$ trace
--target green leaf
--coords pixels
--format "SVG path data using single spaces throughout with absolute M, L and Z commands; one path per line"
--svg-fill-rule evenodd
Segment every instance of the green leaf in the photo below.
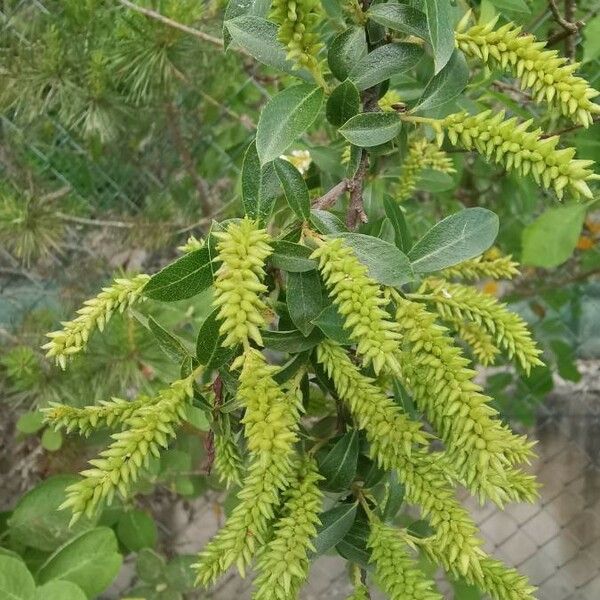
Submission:
M 320 555 L 326 552 L 333 547 L 347 534 L 355 520 L 357 511 L 357 503 L 339 505 L 321 514 L 319 517 L 321 524 L 318 529 L 317 535 L 312 541 L 316 555 Z
M 351 247 L 359 260 L 367 267 L 369 276 L 380 284 L 397 287 L 413 279 L 413 274 L 408 257 L 394 245 L 378 238 L 362 234 L 345 233 L 339 235 L 347 245 Z
M 325 308 L 313 322 L 327 337 L 340 344 L 347 345 L 351 343 L 348 333 L 344 327 L 345 320 L 339 313 L 335 305 L 332 304 Z
M 388 112 L 368 112 L 356 115 L 347 121 L 343 126 L 339 128 L 339 132 L 352 144 L 363 147 L 368 147 L 377 146 L 385 143 L 394 138 L 399 134 L 402 127 L 402 123 L 399 117 L 396 113 Z
M 374 21 L 388 28 L 410 35 L 416 36 L 430 42 L 429 32 L 426 15 L 421 11 L 405 4 L 400 4 L 391 2 L 383 4 L 375 4 L 367 11 L 367 16 Z
M 258 61 L 277 70 L 311 81 L 313 77 L 305 70 L 295 69 L 295 64 L 286 58 L 287 52 L 284 46 L 277 39 L 278 26 L 263 18 L 252 15 L 245 15 L 228 20 L 224 24 L 235 43 Z
M 206 317 L 199 330 L 196 342 L 196 356 L 199 362 L 207 367 L 207 370 L 217 369 L 227 362 L 233 354 L 233 350 L 228 348 L 222 348 L 221 343 L 224 338 L 219 332 L 220 323 L 216 317 L 220 309 L 216 308 Z
M 454 27 L 453 12 L 449 0 L 424 0 L 423 6 L 426 15 L 429 32 L 429 38 L 433 51 L 434 57 L 435 73 L 438 73 L 446 65 L 455 49 Z
M 22 561 L 7 555 L 0 555 L 0 600 L 33 600 L 35 591 L 35 581 L 25 565 Z
M 274 250 L 269 260 L 273 266 L 288 272 L 305 272 L 313 270 L 317 268 L 317 261 L 309 258 L 313 251 L 304 245 L 286 241 L 277 241 L 272 244 Z
M 243 15 L 252 15 L 262 17 L 266 16 L 270 7 L 270 2 L 267 0 L 229 0 L 226 7 L 223 20 L 222 34 L 224 45 L 226 51 L 231 41 L 231 36 L 226 26 L 226 22 Z
M 454 600 L 480 600 L 484 597 L 477 587 L 469 584 L 463 580 L 462 580 L 452 582 L 453 592 L 453 596 Z
M 354 479 L 356 474 L 359 451 L 359 435 L 357 429 L 351 429 L 342 436 L 328 452 L 323 452 L 322 456 L 319 460 L 319 471 L 324 478 L 322 485 L 327 491 L 341 491 L 347 489 Z
M 323 338 L 322 334 L 315 328 L 307 338 L 299 330 L 283 331 L 263 331 L 261 334 L 265 346 L 274 350 L 293 354 L 314 348 Z
M 391 223 L 394 230 L 394 238 L 396 246 L 403 252 L 407 252 L 410 248 L 410 239 L 406 222 L 403 212 L 396 201 L 394 201 L 392 197 L 385 195 L 383 201 L 385 214 Z
M 574 204 L 569 206 L 562 206 L 548 209 L 539 217 L 524 229 L 522 235 L 522 264 L 546 268 L 553 268 L 562 264 L 570 258 L 574 251 L 582 229 L 586 212 L 586 205 Z
M 71 581 L 80 587 L 90 599 L 96 597 L 110 585 L 119 572 L 122 562 L 122 557 L 118 552 L 117 540 L 112 529 L 104 527 L 98 527 L 77 536 L 56 550 L 41 567 L 37 577 L 42 584 L 55 579 Z
M 321 284 L 320 277 L 316 270 L 300 273 L 289 273 L 287 278 L 286 301 L 291 320 L 298 329 L 307 337 L 314 328 L 313 319 L 317 318 L 322 309 L 323 303 Z
M 63 439 L 62 433 L 46 427 L 41 437 L 41 444 L 44 449 L 50 452 L 54 452 L 58 450 L 62 447 Z
M 419 45 L 401 42 L 383 45 L 370 52 L 354 65 L 348 77 L 353 81 L 359 90 L 364 90 L 374 86 L 388 79 L 394 75 L 404 73 L 416 66 L 423 56 L 423 50 Z
M 338 35 L 334 38 L 329 47 L 327 59 L 329 67 L 334 75 L 338 80 L 343 81 L 347 78 L 351 70 L 368 52 L 364 27 L 351 27 Z
M 261 164 L 268 163 L 283 154 L 296 139 L 309 128 L 319 114 L 323 102 L 324 92 L 322 88 L 307 84 L 300 84 L 283 90 L 271 98 L 262 110 L 259 120 L 256 137 L 256 147 Z
M 329 211 L 315 209 L 311 209 L 311 223 L 321 234 L 332 234 L 346 232 L 347 228 L 341 220 Z
M 119 539 L 126 548 L 133 552 L 137 552 L 144 548 L 151 548 L 155 546 L 158 538 L 158 532 L 154 521 L 150 515 L 139 509 L 127 510 L 122 514 L 118 522 L 116 530 Z
M 489 0 L 497 9 L 504 10 L 525 13 L 531 13 L 531 9 L 525 0 Z
M 160 347 L 169 358 L 178 364 L 190 356 L 190 354 L 180 340 L 161 326 L 152 316 L 148 316 L 148 326 L 150 330 L 154 335 L 158 342 Z
M 493 244 L 498 232 L 499 222 L 496 214 L 484 208 L 477 207 L 463 210 L 444 219 L 431 228 L 413 247 L 408 254 L 413 270 L 417 273 L 424 273 L 440 270 L 478 256 Z
M 242 168 L 241 180 L 242 190 L 242 198 L 245 214 L 250 217 L 258 220 L 262 226 L 267 222 L 272 212 L 279 190 L 278 179 L 272 164 L 261 166 L 256 147 L 256 143 L 252 142 L 245 153 Z
M 326 105 L 326 116 L 329 122 L 338 128 L 360 111 L 360 95 L 356 86 L 348 79 L 337 86 L 328 99 Z
M 351 528 L 335 547 L 340 556 L 351 562 L 359 564 L 362 568 L 367 569 L 370 567 L 370 561 L 371 553 L 368 547 L 367 543 L 370 533 L 370 528 L 368 520 L 362 509 L 358 514 Z
M 600 15 L 595 17 L 587 23 L 583 31 L 584 40 L 583 45 L 583 62 L 586 63 L 600 58 Z
M 66 499 L 65 488 L 80 480 L 76 475 L 56 475 L 47 479 L 33 488 L 20 498 L 8 521 L 10 539 L 19 544 L 26 545 L 45 552 L 51 552 L 72 537 L 94 526 L 96 520 L 83 517 L 69 527 L 71 516 L 69 511 L 57 509 Z
M 32 412 L 27 412 L 21 415 L 17 421 L 16 428 L 19 432 L 26 434 L 32 434 L 38 432 L 44 425 L 44 415 L 39 411 L 30 411 Z
M 165 574 L 169 586 L 175 590 L 181 592 L 190 592 L 195 590 L 195 572 L 192 566 L 198 562 L 197 555 L 177 555 L 168 563 Z
M 137 556 L 136 563 L 136 570 L 137 574 L 141 580 L 150 583 L 157 582 L 163 578 L 163 572 L 166 566 L 163 557 L 158 554 L 153 550 L 149 548 L 143 548 Z
M 205 410 L 195 406 L 187 405 L 185 408 L 186 421 L 190 424 L 197 429 L 201 431 L 210 431 L 210 426 Z
M 287 203 L 299 219 L 307 221 L 310 217 L 310 200 L 308 188 L 301 174 L 292 164 L 285 160 L 280 159 L 276 159 L 274 163 L 275 171 L 283 188 Z
M 144 288 L 144 295 L 155 300 L 169 302 L 181 300 L 193 297 L 209 287 L 213 280 L 209 249 L 207 247 L 188 253 L 164 268 L 152 277 Z
M 416 112 L 429 111 L 437 108 L 453 100 L 460 95 L 467 85 L 469 77 L 469 70 L 463 54 L 459 51 L 455 50 L 447 64 L 429 81 L 421 97 L 411 112 Z
M 34 596 L 34 600 L 86 600 L 86 596 L 84 592 L 80 587 L 69 581 L 54 580 L 56 581 L 51 581 L 42 586 L 37 588 Z M 0 592 L 0 598 L 2 597 Z
M 399 480 L 396 471 L 391 471 L 389 475 L 387 484 L 388 488 L 387 499 L 382 512 L 382 517 L 384 521 L 390 521 L 395 518 L 403 503 L 405 494 L 405 487 Z

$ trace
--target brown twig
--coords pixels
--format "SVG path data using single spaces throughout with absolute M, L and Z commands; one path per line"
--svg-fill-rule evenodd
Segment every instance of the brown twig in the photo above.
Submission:
M 546 139 L 550 137 L 557 136 L 574 131 L 578 130 L 584 127 L 581 123 L 576 125 L 570 126 L 565 128 L 544 134 L 540 136 L 540 139 Z M 600 123 L 600 117 L 595 117 L 597 118 L 593 118 L 593 124 Z
M 139 6 L 128 0 L 117 0 L 121 5 L 162 23 L 167 26 L 181 31 L 196 37 L 202 40 L 217 46 L 223 47 L 223 40 L 201 31 L 173 20 L 153 10 Z
M 312 205 L 313 208 L 323 210 L 332 206 L 349 188 L 350 180 L 344 179 L 333 187 L 323 195 L 315 200 Z
M 561 14 L 555 0 L 548 0 L 549 7 L 556 22 L 563 30 L 551 37 L 548 41 L 548 46 L 554 45 L 565 39 L 565 53 L 569 58 L 573 59 L 575 54 L 575 41 L 573 36 L 586 24 L 582 21 L 578 21 L 574 20 L 575 14 L 575 4 L 574 0 L 565 0 L 565 13 L 564 18 Z
M 129 222 L 95 219 L 91 219 L 65 214 L 61 212 L 55 212 L 54 215 L 62 220 L 83 225 L 102 227 L 109 227 L 127 229 L 132 229 L 135 225 Z
M 367 151 L 363 149 L 359 166 L 355 175 L 349 183 L 348 188 L 350 192 L 350 201 L 346 219 L 349 229 L 355 229 L 359 222 L 366 223 L 368 219 L 364 210 L 363 199 L 363 184 L 369 165 L 369 160 Z
M 210 475 L 215 458 L 214 432 L 211 428 L 205 440 L 206 459 L 204 465 L 204 470 L 206 475 Z M 222 405 L 223 397 L 223 382 L 221 376 L 217 375 L 212 385 L 212 389 L 215 396 L 214 404 L 215 410 Z

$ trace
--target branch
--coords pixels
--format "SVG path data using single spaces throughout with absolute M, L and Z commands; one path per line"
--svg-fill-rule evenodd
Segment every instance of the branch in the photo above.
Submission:
M 109 227 L 130 229 L 134 227 L 133 223 L 118 221 L 113 221 L 97 219 L 90 219 L 66 214 L 59 212 L 55 212 L 54 215 L 63 220 L 66 221 L 84 225 L 104 227 Z
M 554 20 L 566 31 L 570 33 L 576 33 L 581 26 L 580 22 L 572 22 L 567 20 L 561 15 L 555 0 L 548 0 L 549 7 L 554 17 Z
M 366 223 L 368 219 L 363 207 L 363 184 L 369 165 L 369 159 L 367 151 L 363 149 L 359 166 L 357 171 L 350 183 L 348 188 L 350 192 L 350 202 L 347 214 L 347 224 L 350 229 L 355 229 L 359 222 Z
M 338 183 L 322 196 L 316 199 L 313 203 L 312 208 L 323 210 L 332 206 L 342 194 L 349 190 L 350 180 L 346 179 Z
M 571 37 L 579 31 L 586 24 L 582 21 L 572 21 L 575 11 L 574 2 L 571 0 L 565 0 L 565 18 L 561 15 L 555 0 L 548 0 L 549 6 L 555 21 L 562 27 L 563 31 L 552 36 L 548 41 L 547 45 L 552 46 L 563 40 L 567 40 L 567 44 L 566 53 L 569 58 L 574 58 L 574 53 L 575 49 Z
M 541 135 L 539 139 L 544 139 L 555 136 L 559 136 L 563 134 L 571 132 L 582 128 L 584 125 L 578 124 L 572 126 Z M 593 120 L 593 124 L 600 123 L 600 117 L 594 117 Z
M 139 6 L 128 0 L 117 0 L 121 5 L 162 23 L 167 26 L 181 31 L 196 37 L 204 41 L 212 44 L 216 46 L 223 47 L 223 40 L 206 33 L 173 20 L 153 10 Z

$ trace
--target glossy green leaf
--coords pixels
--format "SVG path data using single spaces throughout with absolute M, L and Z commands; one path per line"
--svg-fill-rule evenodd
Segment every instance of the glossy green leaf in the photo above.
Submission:
M 363 511 L 360 510 L 352 526 L 346 534 L 338 543 L 335 548 L 342 557 L 349 561 L 357 564 L 365 569 L 369 569 L 371 553 L 368 547 L 367 543 L 370 533 L 370 528 L 368 520 Z
M 297 138 L 309 128 L 319 114 L 323 102 L 324 92 L 322 88 L 307 84 L 302 84 L 287 88 L 272 97 L 262 110 L 257 128 L 256 141 L 256 147 L 261 164 L 268 163 L 283 154 Z
M 350 339 L 347 332 L 344 327 L 345 320 L 339 313 L 335 305 L 331 304 L 324 309 L 313 322 L 328 338 L 340 344 L 345 345 L 350 344 Z
M 416 66 L 423 56 L 423 50 L 419 45 L 402 42 L 386 44 L 377 48 L 365 56 L 353 66 L 348 77 L 356 86 L 360 90 L 364 90 L 374 86 L 396 75 L 407 72 Z
M 0 600 L 34 600 L 35 588 L 35 583 L 33 578 L 24 563 L 20 560 L 7 555 L 0 555 Z
M 56 580 L 49 582 L 35 590 L 34 600 L 88 600 L 83 590 L 75 584 L 69 581 Z M 0 591 L 0 598 L 2 597 Z
M 304 336 L 299 330 L 281 331 L 263 331 L 261 334 L 265 346 L 271 349 L 292 354 L 305 351 L 314 348 L 324 337 L 318 329 L 314 329 L 308 337 Z
M 402 123 L 399 117 L 396 113 L 388 112 L 368 112 L 356 115 L 346 122 L 343 126 L 339 128 L 339 132 L 352 144 L 363 147 L 368 147 L 377 146 L 385 143 L 394 138 L 399 134 L 402 127 Z
M 338 80 L 343 81 L 347 78 L 352 68 L 367 54 L 368 50 L 364 28 L 360 27 L 352 27 L 347 29 L 335 37 L 329 47 L 328 54 L 328 63 L 331 70 L 334 75 Z
M 522 235 L 522 253 L 521 262 L 525 265 L 547 268 L 557 267 L 569 259 L 574 251 L 584 223 L 586 211 L 585 205 L 575 204 L 567 206 L 561 206 L 548 209 L 539 217 L 524 229 Z
M 251 218 L 257 219 L 262 226 L 267 222 L 271 214 L 277 197 L 279 193 L 279 181 L 272 164 L 261 166 L 255 142 L 252 142 L 246 151 L 242 166 L 241 182 L 242 186 L 242 200 L 245 214 Z
M 320 555 L 326 552 L 336 545 L 348 532 L 352 526 L 356 517 L 357 511 L 357 503 L 338 505 L 318 516 L 322 525 L 319 526 L 317 535 L 312 541 L 316 555 Z
M 83 533 L 72 539 L 54 552 L 42 566 L 37 576 L 38 580 L 42 584 L 55 579 L 71 581 L 80 587 L 84 591 L 88 598 L 95 598 L 109 586 L 118 574 L 122 563 L 122 557 L 118 552 L 117 540 L 113 531 L 105 527 L 99 527 Z
M 196 357 L 201 364 L 206 366 L 208 370 L 217 369 L 227 362 L 233 356 L 233 350 L 228 348 L 223 348 L 221 344 L 224 336 L 219 333 L 220 323 L 216 317 L 220 309 L 216 308 L 210 313 L 203 322 L 198 333 L 196 344 Z
M 57 509 L 66 499 L 65 488 L 80 480 L 76 475 L 55 475 L 38 484 L 19 499 L 8 521 L 8 527 L 10 539 L 19 544 L 26 545 L 41 551 L 50 552 L 54 550 L 70 538 L 93 527 L 97 519 L 83 517 L 70 527 L 69 524 L 71 517 L 68 511 Z
M 277 241 L 272 244 L 273 248 L 273 252 L 269 260 L 274 267 L 290 272 L 306 272 L 316 269 L 317 265 L 317 261 L 309 258 L 313 251 L 303 245 L 285 241 Z
M 385 196 L 383 202 L 385 213 L 391 223 L 394 230 L 394 238 L 395 244 L 402 252 L 406 253 L 410 248 L 410 239 L 406 222 L 403 211 L 395 200 L 389 196 Z
M 319 316 L 323 306 L 323 301 L 321 285 L 321 281 L 317 271 L 313 270 L 308 272 L 298 273 L 289 273 L 287 277 L 286 299 L 288 311 L 291 319 L 295 326 L 307 337 L 314 328 L 313 320 Z
M 196 406 L 190 405 L 185 406 L 185 418 L 188 423 L 197 429 L 201 431 L 209 431 L 210 427 L 210 424 L 207 417 L 206 411 Z
M 369 276 L 380 284 L 396 287 L 403 285 L 413 279 L 413 272 L 408 257 L 394 245 L 378 238 L 362 234 L 346 233 L 339 235 L 347 245 L 351 247 L 359 260 L 367 267 Z
M 158 533 L 155 522 L 149 514 L 139 509 L 133 509 L 123 512 L 118 522 L 116 530 L 119 539 L 126 548 L 133 552 L 137 552 L 144 548 L 151 548 L 155 546 L 158 538 Z
M 310 217 L 310 201 L 309 192 L 304 179 L 301 174 L 292 164 L 285 160 L 276 159 L 274 163 L 275 171 L 283 188 L 286 199 L 290 207 L 299 219 L 307 221 Z
M 188 253 L 164 268 L 152 277 L 144 288 L 144 295 L 153 299 L 168 302 L 181 300 L 193 297 L 209 287 L 213 280 L 211 263 L 208 248 L 204 248 Z
M 346 80 L 337 86 L 328 99 L 326 105 L 326 116 L 329 122 L 338 128 L 360 111 L 360 95 L 356 86 L 350 80 Z
M 453 10 L 449 0 L 424 0 L 423 7 L 427 20 L 427 24 L 429 31 L 429 38 L 433 51 L 434 57 L 435 73 L 438 73 L 446 65 L 455 49 Z
M 143 548 L 138 554 L 136 560 L 136 573 L 142 581 L 150 583 L 157 582 L 163 578 L 163 572 L 166 566 L 164 558 L 150 548 Z
M 261 17 L 252 15 L 242 15 L 225 22 L 224 25 L 230 34 L 232 41 L 261 63 L 287 73 L 310 81 L 313 77 L 305 70 L 295 69 L 294 63 L 286 59 L 287 53 L 285 48 L 277 38 L 277 25 Z
M 459 51 L 455 50 L 447 64 L 429 81 L 421 97 L 416 105 L 411 112 L 420 112 L 432 110 L 444 105 L 458 97 L 466 87 L 469 79 L 469 70 L 463 54 Z
M 318 460 L 320 473 L 324 478 L 322 484 L 325 489 L 329 491 L 341 491 L 348 488 L 354 479 L 356 474 L 359 450 L 359 435 L 357 429 L 351 429 L 342 436 L 329 451 L 322 453 Z
M 496 214 L 484 208 L 477 207 L 463 210 L 444 219 L 431 228 L 413 247 L 408 254 L 413 270 L 417 273 L 423 273 L 437 271 L 459 263 L 479 255 L 489 248 L 494 242 L 498 233 L 499 221 Z
M 367 12 L 368 17 L 378 23 L 388 28 L 410 35 L 417 36 L 429 42 L 429 30 L 427 24 L 427 17 L 423 12 L 406 4 L 400 4 L 393 2 L 381 3 L 372 5 Z
M 154 335 L 163 351 L 170 359 L 179 364 L 190 355 L 188 351 L 179 339 L 164 328 L 151 316 L 148 317 L 148 326 L 150 330 Z
M 388 476 L 386 502 L 383 508 L 382 517 L 384 521 L 390 521 L 394 519 L 402 506 L 404 501 L 405 493 L 405 486 L 399 481 L 396 471 L 391 471 Z

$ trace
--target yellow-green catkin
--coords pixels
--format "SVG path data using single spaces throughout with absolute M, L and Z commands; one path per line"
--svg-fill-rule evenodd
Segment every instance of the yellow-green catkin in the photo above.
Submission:
M 494 248 L 480 256 L 462 262 L 454 266 L 445 269 L 441 272 L 441 276 L 446 279 L 459 279 L 469 281 L 474 281 L 489 278 L 497 280 L 502 279 L 511 279 L 519 274 L 518 263 L 512 260 L 512 255 L 503 256 Z
M 234 485 L 241 485 L 242 479 L 243 460 L 241 456 L 239 448 L 233 435 L 231 432 L 216 433 L 214 438 L 215 452 L 215 459 L 214 464 L 220 481 L 224 483 L 228 489 Z
M 250 461 L 241 489 L 238 493 L 239 502 L 233 510 L 225 525 L 200 553 L 197 567 L 197 583 L 205 585 L 214 581 L 234 563 L 242 575 L 258 549 L 267 544 L 270 525 L 280 504 L 282 491 L 288 487 L 293 473 L 293 462 L 294 446 L 298 438 L 297 433 L 300 405 L 295 391 L 285 393 L 273 379 L 278 367 L 268 365 L 260 352 L 250 349 L 244 355 L 237 396 L 245 411 L 243 421 Z
M 344 319 L 344 327 L 349 330 L 349 337 L 356 345 L 356 350 L 365 365 L 372 364 L 374 370 L 377 374 L 386 366 L 391 372 L 397 372 L 399 368 L 395 355 L 399 342 L 398 327 L 390 318 L 384 307 L 388 304 L 379 285 L 369 277 L 367 267 L 360 262 L 352 249 L 339 238 L 324 240 L 311 256 L 319 260 L 319 268 L 332 299 Z
M 489 499 L 501 505 L 510 500 L 532 500 L 537 492 L 533 477 L 524 481 L 530 483 L 523 497 L 523 478 L 514 479 L 512 466 L 527 460 L 532 456 L 531 444 L 522 436 L 515 436 L 498 418 L 497 412 L 491 405 L 491 399 L 483 394 L 480 386 L 473 381 L 475 372 L 468 367 L 469 362 L 447 334 L 447 330 L 436 323 L 436 316 L 426 310 L 424 306 L 395 295 L 397 310 L 396 318 L 404 334 L 403 352 L 398 356 L 402 367 L 402 381 L 412 394 L 414 400 L 445 443 L 447 455 L 458 476 L 458 480 L 482 500 Z
M 457 336 L 470 347 L 476 359 L 484 366 L 492 365 L 501 351 L 495 344 L 491 335 L 476 323 L 460 321 L 452 324 Z
M 536 588 L 529 584 L 528 580 L 515 569 L 506 567 L 503 563 L 490 557 L 486 557 L 481 560 L 481 575 L 477 578 L 473 578 L 470 582 L 476 584 L 483 592 L 488 594 L 494 600 L 535 600 L 534 595 Z
M 133 303 L 142 299 L 142 292 L 150 277 L 149 275 L 141 274 L 130 279 L 121 278 L 115 279 L 111 286 L 106 287 L 94 298 L 89 299 L 84 302 L 84 306 L 77 311 L 78 316 L 73 320 L 62 323 L 63 329 L 46 334 L 51 340 L 41 347 L 47 351 L 47 356 L 54 358 L 56 364 L 65 369 L 69 358 L 85 349 L 90 335 L 97 329 L 102 331 L 114 312 L 122 312 Z
M 532 367 L 544 365 L 540 358 L 541 350 L 537 347 L 525 322 L 519 315 L 507 309 L 506 304 L 499 302 L 496 298 L 473 287 L 431 278 L 425 281 L 419 290 L 427 292 L 426 298 L 435 304 L 436 310 L 441 318 L 452 323 L 471 321 L 486 330 L 493 338 L 497 346 L 505 350 L 510 358 L 514 357 L 528 374 Z
M 398 202 L 402 202 L 411 197 L 416 189 L 420 174 L 424 169 L 428 168 L 445 173 L 451 174 L 455 172 L 453 161 L 446 153 L 425 139 L 417 139 L 410 144 L 406 157 L 403 163 L 400 178 L 395 188 L 394 197 Z
M 106 401 L 101 401 L 98 405 L 94 405 L 78 408 L 50 401 L 48 408 L 42 409 L 46 422 L 50 423 L 55 430 L 65 429 L 67 433 L 74 431 L 86 436 L 96 429 L 102 427 L 125 427 L 128 421 L 140 408 L 150 405 L 156 400 L 148 396 L 142 395 L 134 400 L 130 401 L 114 397 Z
M 408 553 L 408 544 L 410 540 L 406 534 L 402 538 L 402 532 L 384 524 L 373 518 L 370 524 L 370 532 L 368 540 L 368 546 L 371 550 L 370 562 L 375 566 L 375 578 L 390 600 L 442 600 L 442 596 L 434 588 L 434 583 L 419 569 L 415 559 Z
M 220 333 L 226 337 L 222 343 L 223 347 L 234 347 L 239 344 L 249 347 L 249 340 L 254 340 L 258 345 L 263 345 L 260 330 L 265 324 L 264 312 L 268 309 L 259 295 L 266 292 L 267 288 L 263 282 L 265 275 L 264 267 L 266 258 L 272 253 L 267 232 L 257 226 L 255 221 L 246 218 L 238 222 L 229 224 L 225 232 L 212 233 L 219 241 L 217 247 L 220 266 L 216 273 L 214 284 L 215 293 L 214 306 L 219 308 L 218 318 L 221 322 Z
M 390 89 L 386 92 L 383 97 L 379 99 L 377 104 L 382 111 L 387 112 L 393 112 L 396 110 L 395 106 L 402 103 L 401 96 L 397 90 Z
M 299 66 L 307 69 L 316 75 L 320 76 L 318 56 L 319 52 L 323 46 L 318 35 L 314 30 L 316 26 L 323 17 L 322 4 L 317 0 L 273 0 L 270 19 L 279 25 L 278 40 L 284 44 L 288 52 L 287 57 Z
M 184 244 L 177 248 L 180 252 L 185 253 L 189 253 L 198 250 L 202 249 L 205 245 L 205 238 L 198 239 L 194 236 L 190 235 Z
M 600 114 L 600 106 L 592 101 L 600 92 L 590 87 L 586 80 L 573 74 L 579 68 L 579 63 L 570 63 L 567 58 L 559 56 L 557 51 L 545 49 L 546 42 L 539 41 L 531 34 L 522 34 L 522 26 L 517 26 L 513 23 L 508 23 L 495 30 L 497 18 L 485 24 L 480 24 L 456 33 L 457 46 L 467 55 L 477 57 L 492 68 L 501 68 L 520 80 L 521 89 L 530 91 L 534 100 L 538 103 L 545 103 L 576 123 L 588 127 L 592 124 L 594 116 Z
M 272 538 L 262 551 L 257 562 L 258 574 L 254 582 L 253 600 L 296 600 L 302 585 L 307 577 L 310 565 L 309 552 L 315 551 L 310 540 L 316 536 L 323 499 L 317 484 L 323 478 L 319 474 L 315 461 L 310 458 L 298 459 L 296 471 L 283 495 L 284 502 L 281 516 L 275 524 Z
M 147 466 L 151 456 L 159 457 L 161 448 L 167 447 L 169 440 L 175 436 L 175 428 L 186 416 L 186 408 L 193 392 L 192 388 L 193 380 L 191 376 L 175 382 L 168 388 L 161 391 L 153 402 L 139 408 L 127 421 L 126 428 L 122 431 L 111 435 L 113 442 L 95 459 L 89 461 L 92 468 L 82 472 L 83 479 L 66 488 L 67 499 L 60 508 L 71 507 L 74 521 L 83 515 L 92 516 L 101 503 L 105 501 L 110 504 L 116 491 L 126 498 L 132 484 L 136 481 L 143 466 Z
M 445 133 L 453 145 L 460 144 L 468 150 L 475 149 L 489 160 L 502 164 L 507 171 L 515 170 L 522 176 L 532 175 L 537 183 L 545 188 L 554 190 L 558 197 L 562 198 L 566 189 L 570 190 L 574 195 L 592 199 L 593 195 L 586 182 L 600 178 L 589 168 L 595 163 L 590 160 L 579 160 L 574 158 L 576 151 L 571 147 L 558 149 L 559 136 L 544 137 L 540 128 L 529 131 L 532 120 L 520 123 L 516 118 L 505 119 L 504 110 L 495 114 L 490 110 L 475 115 L 470 115 L 466 112 L 454 113 L 441 120 L 432 122 L 432 126 L 438 131 L 438 143 L 442 144 Z
M 360 373 L 350 360 L 343 348 L 327 340 L 317 346 L 317 358 L 331 379 L 338 395 L 349 407 L 355 423 L 366 432 L 370 455 L 383 468 L 396 470 L 400 481 L 405 485 L 406 501 L 419 506 L 424 517 L 428 519 L 436 533 L 432 545 L 437 550 L 436 559 L 448 570 L 461 575 L 479 572 L 479 560 L 482 553 L 475 525 L 467 512 L 456 499 L 449 483 L 449 479 L 454 467 L 445 456 L 438 453 L 428 453 L 424 445 L 428 436 L 421 431 L 420 424 L 410 421 L 392 401 L 367 377 Z

